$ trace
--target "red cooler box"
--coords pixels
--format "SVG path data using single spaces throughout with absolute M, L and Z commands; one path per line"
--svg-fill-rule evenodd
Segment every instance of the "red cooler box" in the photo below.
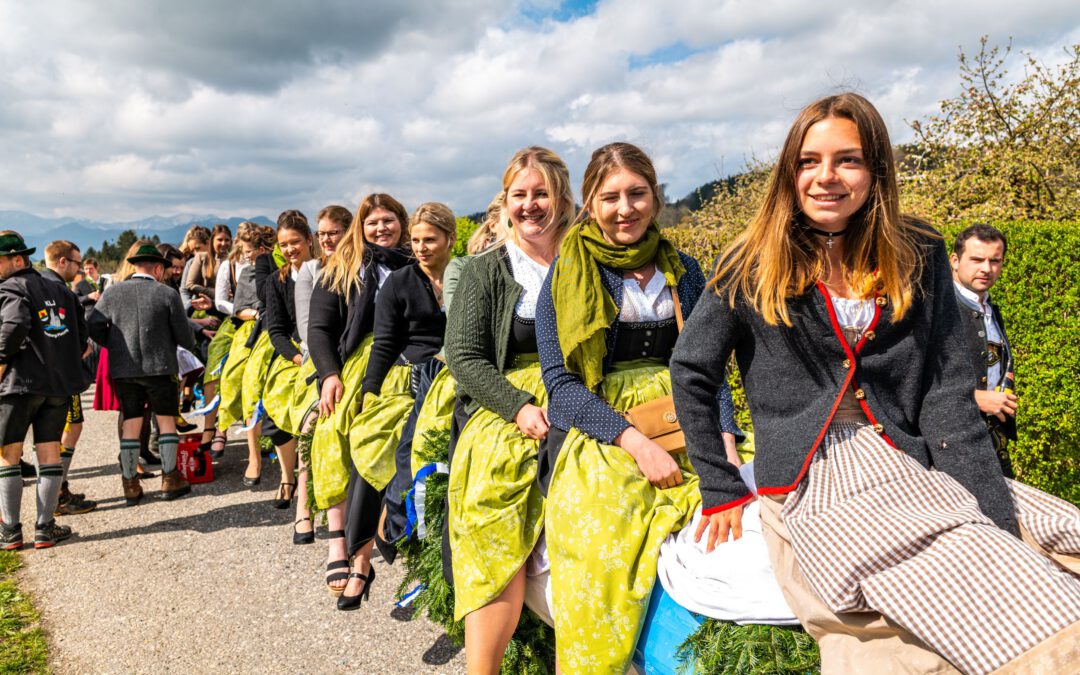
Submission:
M 182 477 L 191 484 L 212 482 L 213 478 L 213 468 L 209 452 L 199 450 L 200 434 L 189 434 L 181 437 L 177 453 L 177 467 Z

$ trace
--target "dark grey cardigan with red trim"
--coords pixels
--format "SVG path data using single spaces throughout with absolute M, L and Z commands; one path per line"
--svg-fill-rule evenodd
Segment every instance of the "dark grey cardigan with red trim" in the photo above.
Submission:
M 755 479 L 761 495 L 792 492 L 800 483 L 848 385 L 863 390 L 862 409 L 884 439 L 922 464 L 948 473 L 976 497 L 982 511 L 1002 529 L 1018 534 L 1013 504 L 973 396 L 971 363 L 955 298 L 943 241 L 926 237 L 921 243 L 925 251 L 920 293 L 901 321 L 893 321 L 892 303 L 880 297 L 873 325 L 853 351 L 846 344 L 823 285 L 787 302 L 793 326 L 770 326 L 738 295 L 734 307 L 710 290 L 703 295 L 681 334 L 670 364 L 676 410 L 686 435 L 689 456 L 699 475 L 704 511 L 709 514 L 744 503 L 752 498 L 737 469 L 727 461 L 719 431 L 715 401 L 728 357 L 734 352 L 746 391 L 755 434 Z

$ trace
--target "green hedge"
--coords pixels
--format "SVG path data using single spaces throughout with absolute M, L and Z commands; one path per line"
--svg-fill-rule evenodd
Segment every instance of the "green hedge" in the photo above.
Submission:
M 1006 320 L 1008 336 L 1015 355 L 1016 386 L 1020 402 L 1018 417 L 1018 441 L 1010 448 L 1017 479 L 1080 505 L 1080 285 L 1080 222 L 1017 221 L 991 223 L 1005 233 L 1009 244 L 1002 278 L 990 293 Z M 716 255 L 736 232 L 729 230 L 675 229 L 666 229 L 664 234 L 680 248 L 700 260 L 707 276 Z M 736 372 L 732 377 L 740 426 L 750 429 L 743 393 Z M 942 227 L 949 250 L 956 235 L 968 222 Z

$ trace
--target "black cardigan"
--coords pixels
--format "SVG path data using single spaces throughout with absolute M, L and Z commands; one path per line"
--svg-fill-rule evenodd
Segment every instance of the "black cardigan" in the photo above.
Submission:
M 446 322 L 445 314 L 437 301 L 429 279 L 418 264 L 414 263 L 391 273 L 381 289 L 375 308 L 374 341 L 362 386 L 362 395 L 369 392 L 378 394 L 389 370 L 400 357 L 413 364 L 421 363 L 435 356 L 443 345 Z
M 295 309 L 295 283 L 288 271 L 283 281 L 279 269 L 269 275 L 263 294 L 265 305 L 263 316 L 263 324 L 277 353 L 285 359 L 291 360 L 300 353 L 295 344 L 299 339 Z
M 313 288 L 309 309 L 307 346 L 320 383 L 329 375 L 339 375 L 345 361 L 359 346 L 365 337 L 373 331 L 375 299 L 379 289 L 377 267 L 382 264 L 392 270 L 400 269 L 410 261 L 407 253 L 399 249 L 389 249 L 366 243 L 363 258 L 363 276 L 358 279 L 347 304 L 345 297 L 327 288 L 324 284 L 326 273 L 325 268 L 320 279 Z
M 733 309 L 726 298 L 707 291 L 687 321 L 672 358 L 671 373 L 677 413 L 686 435 L 689 455 L 699 474 L 704 513 L 712 513 L 738 505 L 752 498 L 737 469 L 728 462 L 720 438 L 715 399 L 729 355 L 734 352 L 746 391 L 755 433 L 755 477 L 760 494 L 779 494 L 794 491 L 804 476 L 845 390 L 852 385 L 863 391 L 862 409 L 883 439 L 927 467 L 932 466 L 949 474 L 976 497 L 982 511 L 1003 529 L 1018 534 L 1014 508 L 994 452 L 973 397 L 971 363 L 954 294 L 945 249 L 940 239 L 922 238 L 919 243 L 925 250 L 921 291 L 902 320 L 894 323 L 891 303 L 883 296 L 878 298 L 874 322 L 854 349 L 847 347 L 823 285 L 787 302 L 793 327 L 770 326 L 738 295 Z

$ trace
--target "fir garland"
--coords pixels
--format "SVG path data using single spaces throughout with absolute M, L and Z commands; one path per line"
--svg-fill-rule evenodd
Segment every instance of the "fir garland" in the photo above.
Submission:
M 753 624 L 743 625 L 712 619 L 708 619 L 679 646 L 676 656 L 681 672 L 714 675 L 739 675 L 748 674 L 791 675 L 820 672 L 820 656 L 817 642 L 801 628 Z
M 401 546 L 405 569 L 405 575 L 397 593 L 399 600 L 413 586 L 419 583 L 426 586 L 413 602 L 414 616 L 424 614 L 431 621 L 443 628 L 449 638 L 461 646 L 464 640 L 464 623 L 454 621 L 454 592 L 443 576 L 442 549 L 442 530 L 446 515 L 448 475 L 436 473 L 429 476 L 425 484 L 425 512 L 426 530 L 424 539 L 411 538 Z M 515 632 L 505 652 L 501 668 L 502 673 L 508 675 L 549 675 L 554 673 L 555 647 L 554 631 L 529 610 L 524 609 Z M 423 463 L 446 462 L 448 457 L 449 430 L 425 431 L 422 447 L 418 454 Z

